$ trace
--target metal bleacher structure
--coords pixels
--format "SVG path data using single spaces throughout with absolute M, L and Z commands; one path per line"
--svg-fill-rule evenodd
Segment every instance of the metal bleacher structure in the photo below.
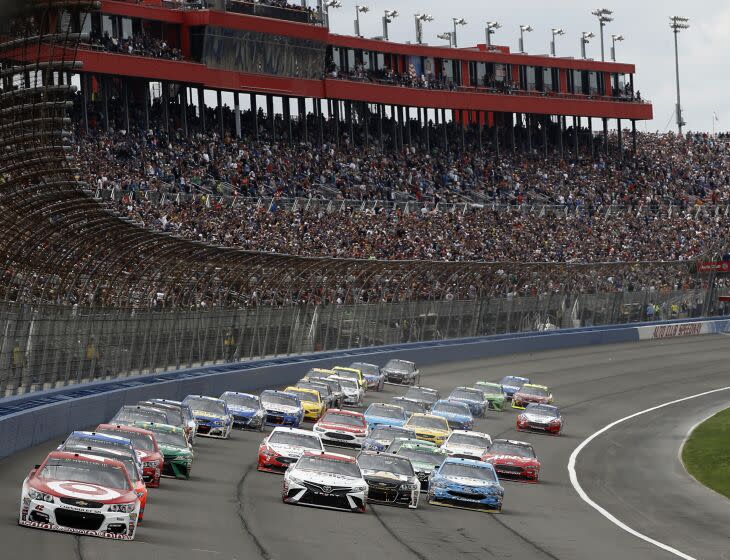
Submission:
M 294 257 L 221 248 L 152 232 L 105 209 L 87 186 L 78 182 L 69 144 L 72 74 L 81 68 L 76 56 L 82 35 L 63 25 L 62 12 L 97 10 L 99 3 L 88 0 L 14 0 L 0 3 L 0 253 L 4 261 L 0 279 L 0 397 L 76 383 L 263 357 L 436 339 L 706 315 L 716 312 L 708 279 L 697 274 L 692 263 L 544 264 L 514 263 L 405 262 Z

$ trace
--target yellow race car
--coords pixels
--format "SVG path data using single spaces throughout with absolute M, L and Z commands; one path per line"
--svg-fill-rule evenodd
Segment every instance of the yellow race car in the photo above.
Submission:
M 364 377 L 361 370 L 347 367 L 336 366 L 332 369 L 335 371 L 337 376 L 342 377 L 349 378 L 358 381 L 359 384 L 363 391 L 367 391 L 367 382 Z
M 512 401 L 512 408 L 519 409 L 525 409 L 529 403 L 548 404 L 553 404 L 553 396 L 547 386 L 532 384 L 525 384 L 514 393 Z
M 448 422 L 445 418 L 429 414 L 414 413 L 408 420 L 405 425 L 406 428 L 410 428 L 414 430 L 417 439 L 430 442 L 439 445 L 443 444 L 448 438 L 452 431 L 449 427 Z
M 326 407 L 320 393 L 316 390 L 289 386 L 283 392 L 294 394 L 299 397 L 304 413 L 304 419 L 316 422 L 321 418 L 325 411 Z

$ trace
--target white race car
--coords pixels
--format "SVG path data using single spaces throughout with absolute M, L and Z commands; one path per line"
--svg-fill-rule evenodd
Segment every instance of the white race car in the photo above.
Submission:
M 344 510 L 361 513 L 365 511 L 365 506 L 368 494 L 368 486 L 355 459 L 345 455 L 329 453 L 312 454 L 307 452 L 285 472 L 282 490 L 282 498 L 285 503 Z
M 306 452 L 325 452 L 320 435 L 307 430 L 285 427 L 276 427 L 260 445 L 258 455 L 258 470 L 264 472 L 283 473 L 291 464 L 295 462 Z
M 44 463 L 33 469 L 23 483 L 18 524 L 28 527 L 122 540 L 133 540 L 138 522 L 140 510 L 140 501 L 123 463 L 117 460 L 81 453 L 54 451 L 48 455 Z
M 454 430 L 444 444 L 440 448 L 445 451 L 451 456 L 468 459 L 473 459 L 480 460 L 487 452 L 492 443 L 491 437 L 487 434 L 474 431 L 470 431 Z
M 355 407 L 361 407 L 363 403 L 364 393 L 363 389 L 356 380 L 338 376 L 330 376 L 329 379 L 337 380 L 344 394 L 343 404 L 346 406 Z

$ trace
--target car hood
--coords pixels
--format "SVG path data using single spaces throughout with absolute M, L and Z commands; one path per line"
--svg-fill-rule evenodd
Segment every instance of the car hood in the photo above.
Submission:
M 482 446 L 471 445 L 461 444 L 451 444 L 444 448 L 450 453 L 455 454 L 467 454 L 481 457 L 485 453 L 488 448 L 486 445 Z
M 316 425 L 318 428 L 331 431 L 339 431 L 349 433 L 360 433 L 367 430 L 365 427 L 359 428 L 347 425 L 342 425 L 334 423 L 324 422 L 318 422 Z
M 432 471 L 439 467 L 438 465 L 427 462 L 410 460 L 415 471 Z
M 300 410 L 300 408 L 294 406 L 282 405 L 264 405 L 266 411 L 283 413 L 286 414 L 297 414 Z
M 259 410 L 248 407 L 243 407 L 229 406 L 229 410 L 234 414 L 250 416 L 254 415 Z
M 523 413 L 524 418 L 531 422 L 548 422 L 553 420 L 557 420 L 559 418 L 549 415 L 543 414 L 527 413 Z
M 163 455 L 192 457 L 192 452 L 188 448 L 184 448 L 175 446 L 166 445 L 162 444 L 164 445 L 159 445 L 161 451 Z
M 362 472 L 367 481 L 369 479 L 376 480 L 386 482 L 386 481 L 393 482 L 397 481 L 404 482 L 408 482 L 411 477 L 407 475 L 399 474 L 386 471 L 372 470 L 365 470 L 365 468 Z
M 536 459 L 517 456 L 505 455 L 486 455 L 486 459 L 492 462 L 503 464 L 526 465 L 537 463 Z
M 401 418 L 392 418 L 383 416 L 373 415 L 365 415 L 365 418 L 368 423 L 376 423 L 384 424 L 401 425 L 405 423 L 407 419 Z
M 450 397 L 449 400 L 468 404 L 481 404 L 484 402 L 475 397 L 474 398 L 458 397 Z
M 284 456 L 298 458 L 306 452 L 317 452 L 322 451 L 316 449 L 310 448 L 306 448 L 301 446 L 281 444 L 268 444 L 268 447 L 275 451 L 277 453 Z
M 456 413 L 444 412 L 432 412 L 432 414 L 451 420 L 463 422 L 471 421 L 473 417 L 460 414 Z
M 111 488 L 97 484 L 68 480 L 56 480 L 42 479 L 34 477 L 28 481 L 28 485 L 37 490 L 57 497 L 82 499 L 83 500 L 101 502 L 105 504 L 126 503 L 137 500 L 137 496 L 134 490 L 130 490 Z
M 225 421 L 229 419 L 229 417 L 223 414 L 216 414 L 197 410 L 193 410 L 193 414 L 196 419 L 207 420 L 218 420 Z
M 491 482 L 473 478 L 469 477 L 449 476 L 439 476 L 439 480 L 440 479 L 452 484 L 456 484 L 462 486 L 477 487 L 494 486 L 498 486 L 498 482 Z
M 333 486 L 352 486 L 364 484 L 364 480 L 360 478 L 334 474 L 308 471 L 300 471 L 292 474 L 296 478 L 304 480 L 311 483 Z

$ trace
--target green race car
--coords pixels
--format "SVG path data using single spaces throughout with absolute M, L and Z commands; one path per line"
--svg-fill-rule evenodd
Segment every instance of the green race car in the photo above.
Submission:
M 506 398 L 502 387 L 500 384 L 491 382 L 477 382 L 474 386 L 474 388 L 479 389 L 483 392 L 488 402 L 490 409 L 503 412 Z
M 159 447 L 164 457 L 164 463 L 162 473 L 163 476 L 174 477 L 180 479 L 189 479 L 194 457 L 194 453 L 188 444 L 184 430 L 180 427 L 164 424 L 149 422 L 135 422 L 134 425 L 154 432 Z
M 416 443 L 408 442 L 403 442 L 395 454 L 410 459 L 414 470 L 421 484 L 421 491 L 428 490 L 430 478 L 433 472 L 440 467 L 443 462 L 448 456 L 447 452 L 427 442 L 420 442 Z

